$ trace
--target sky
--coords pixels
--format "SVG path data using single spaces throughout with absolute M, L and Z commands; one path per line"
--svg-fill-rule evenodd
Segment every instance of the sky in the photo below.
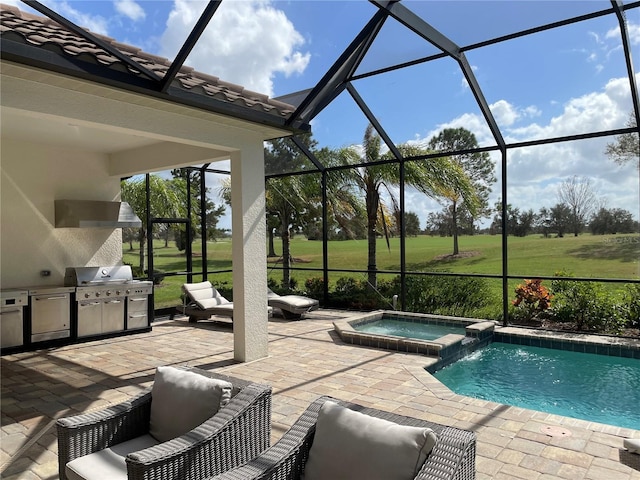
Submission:
M 612 15 L 465 52 L 466 58 L 507 143 L 518 142 L 625 127 L 632 107 L 630 89 L 616 17 Z M 197 70 L 274 97 L 314 87 L 375 12 L 376 7 L 363 0 L 287 0 L 224 0 L 186 63 Z M 458 63 L 448 57 L 354 82 L 355 86 L 394 142 L 424 144 L 445 127 L 463 127 L 473 132 L 482 147 L 496 144 Z M 611 137 L 515 149 L 508 154 L 509 203 L 523 210 L 550 207 L 558 203 L 557 189 L 561 182 L 574 175 L 590 178 L 602 206 L 624 208 L 640 219 L 639 173 L 635 165 L 617 166 L 603 152 Z M 47 0 L 43 3 L 77 24 L 148 52 L 173 59 L 203 10 L 205 2 L 192 0 L 139 1 L 133 0 L 72 1 Z M 468 46 L 492 38 L 610 7 L 610 1 L 500 0 L 496 1 L 406 0 L 402 3 L 459 46 Z M 395 21 L 387 21 L 359 68 L 360 73 L 439 53 L 437 49 Z M 311 122 L 314 138 L 320 145 L 335 148 L 361 143 L 368 121 L 345 92 Z M 428 213 L 443 208 L 438 202 L 409 189 L 407 193 L 407 210 L 417 213 L 423 227 Z M 640 7 L 626 13 L 635 65 L 640 64 Z M 494 185 L 490 203 L 499 201 L 501 185 Z M 498 179 L 501 175 L 499 155 L 492 153 Z M 29 9 L 18 0 L 2 0 L 25 10 Z M 221 225 L 230 223 L 227 215 Z

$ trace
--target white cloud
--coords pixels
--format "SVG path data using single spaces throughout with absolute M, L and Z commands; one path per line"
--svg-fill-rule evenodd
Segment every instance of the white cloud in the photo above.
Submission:
M 572 175 L 591 177 L 600 199 L 607 199 L 608 208 L 622 208 L 631 212 L 635 218 L 640 218 L 638 199 L 639 192 L 637 171 L 634 165 L 618 166 L 604 154 L 607 143 L 614 141 L 610 136 L 592 139 L 517 148 L 508 152 L 508 171 L 509 179 L 508 202 L 522 210 L 532 209 L 537 212 L 543 206 L 551 207 L 557 203 L 557 189 L 560 182 Z M 523 124 L 526 120 L 541 116 L 541 111 L 535 106 L 519 107 L 503 99 L 494 103 L 490 107 L 497 120 L 508 143 L 565 136 L 621 128 L 625 126 L 632 107 L 628 78 L 611 78 L 601 90 L 568 100 L 560 114 L 547 120 Z M 495 145 L 492 135 L 482 116 L 478 114 L 464 114 L 445 123 L 441 124 L 421 138 L 415 137 L 410 143 L 425 145 L 430 138 L 445 128 L 463 127 L 473 132 L 481 146 Z M 412 210 L 417 212 L 422 221 L 430 212 L 440 210 L 439 206 L 425 199 L 421 201 L 418 194 L 412 196 Z M 490 206 L 499 200 L 501 187 L 498 183 L 493 186 Z M 499 178 L 500 156 L 499 152 L 492 152 L 491 157 L 496 165 L 496 173 Z
M 275 9 L 269 0 L 228 0 L 222 3 L 189 57 L 187 64 L 198 70 L 218 77 L 225 81 L 236 83 L 248 89 L 273 96 L 273 78 L 279 74 L 287 76 L 303 72 L 309 63 L 310 54 L 298 50 L 304 43 L 304 39 L 281 10 Z M 198 19 L 204 7 L 204 1 L 175 0 L 173 9 L 169 16 L 166 29 L 161 39 L 161 55 L 173 58 Z
M 627 29 L 631 44 L 636 45 L 640 44 L 640 23 L 627 22 Z M 606 33 L 605 38 L 610 39 L 620 40 L 620 30 L 619 26 L 616 27 L 611 29 Z
M 134 0 L 114 0 L 114 6 L 117 12 L 127 17 L 133 21 L 138 21 L 144 19 L 146 15 L 144 9 Z
M 94 15 L 82 12 L 73 7 L 70 3 L 66 1 L 56 2 L 50 8 L 70 20 L 76 24 L 88 29 L 92 32 L 104 35 L 108 35 L 108 20 L 100 15 Z
M 499 125 L 508 126 L 513 125 L 520 116 L 519 112 L 513 105 L 508 102 L 504 100 L 499 100 L 499 101 L 489 106 L 492 113 L 496 119 L 496 121 Z

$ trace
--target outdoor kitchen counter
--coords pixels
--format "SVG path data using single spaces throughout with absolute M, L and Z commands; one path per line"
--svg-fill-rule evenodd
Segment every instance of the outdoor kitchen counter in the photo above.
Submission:
M 37 285 L 11 288 L 15 291 L 27 292 L 28 300 L 22 311 L 22 342 L 12 342 L 11 346 L 2 347 L 2 355 L 6 354 L 56 346 L 99 338 L 149 331 L 153 314 L 151 297 L 153 289 L 153 282 L 133 280 L 128 266 L 117 267 L 76 267 L 65 277 L 65 285 Z M 105 276 L 110 279 L 116 278 L 117 282 L 105 281 Z M 99 275 L 103 276 L 100 282 Z

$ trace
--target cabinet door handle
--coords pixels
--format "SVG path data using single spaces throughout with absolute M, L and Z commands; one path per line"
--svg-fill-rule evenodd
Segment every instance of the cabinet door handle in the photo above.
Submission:
M 56 300 L 65 299 L 68 297 L 65 295 L 61 295 L 63 296 L 59 296 L 43 298 L 35 297 L 36 302 L 37 301 L 46 300 Z
M 18 309 L 14 310 L 6 310 L 0 311 L 0 316 L 5 314 L 20 313 L 21 311 L 21 309 Z

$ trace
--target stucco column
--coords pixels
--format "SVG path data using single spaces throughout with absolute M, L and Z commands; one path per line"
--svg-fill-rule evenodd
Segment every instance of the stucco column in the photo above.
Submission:
M 234 360 L 245 362 L 267 357 L 268 352 L 267 274 L 266 265 L 266 233 L 264 187 L 264 154 L 262 140 L 243 147 L 242 151 L 231 155 L 232 238 L 234 326 Z

